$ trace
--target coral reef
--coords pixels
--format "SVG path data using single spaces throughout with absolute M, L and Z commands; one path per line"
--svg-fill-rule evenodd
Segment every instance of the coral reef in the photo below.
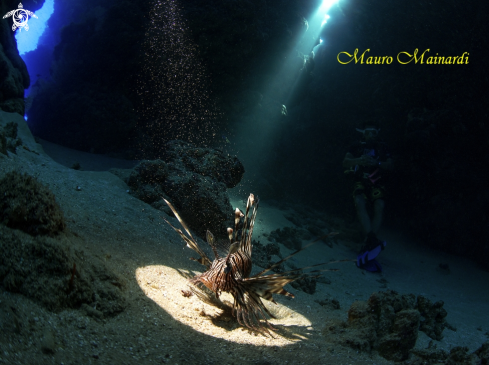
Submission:
M 3 197 L 0 203 L 0 222 L 9 227 L 22 230 L 32 235 L 47 235 L 54 236 L 65 229 L 65 221 L 62 210 L 57 203 L 55 197 L 47 187 L 42 184 L 35 178 L 26 174 L 22 174 L 16 171 L 14 171 L 5 175 L 0 181 L 0 195 Z

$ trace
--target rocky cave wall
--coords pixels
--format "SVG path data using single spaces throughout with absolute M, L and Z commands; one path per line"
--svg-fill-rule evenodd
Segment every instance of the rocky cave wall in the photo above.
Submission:
M 139 147 L 147 142 L 141 131 L 151 120 L 146 120 L 140 110 L 144 107 L 137 89 L 141 81 L 145 61 L 143 49 L 146 28 L 152 15 L 151 1 L 109 1 L 69 2 L 58 0 L 65 12 L 74 7 L 77 15 L 72 23 L 61 31 L 61 41 L 55 49 L 52 70 L 52 82 L 43 83 L 39 89 L 29 112 L 29 121 L 34 134 L 54 142 L 81 150 L 102 153 L 118 153 L 124 157 L 151 157 L 138 155 Z M 231 2 L 194 0 L 179 4 L 179 15 L 189 29 L 187 33 L 188 41 L 196 43 L 201 62 L 205 67 L 210 80 L 208 85 L 222 117 L 221 123 L 231 115 L 244 113 L 259 102 L 259 88 L 274 69 L 281 57 L 293 47 L 296 39 L 305 26 L 303 18 L 312 10 L 314 1 L 291 2 L 287 1 L 249 1 Z
M 30 83 L 30 78 L 24 62 L 20 56 L 17 48 L 17 44 L 12 29 L 13 22 L 11 17 L 2 20 L 0 27 L 0 109 L 9 112 L 15 112 L 24 115 L 24 89 L 28 87 Z M 2 0 L 0 3 L 0 9 L 2 16 L 10 11 L 18 8 L 18 1 Z M 24 8 L 34 12 L 42 7 L 44 1 L 33 2 L 28 0 L 24 2 Z

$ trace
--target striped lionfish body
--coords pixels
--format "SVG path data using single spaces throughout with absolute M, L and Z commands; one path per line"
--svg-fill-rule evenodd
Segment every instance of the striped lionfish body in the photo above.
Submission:
M 325 237 L 323 236 L 266 269 L 255 275 L 251 276 L 252 266 L 252 235 L 258 207 L 259 199 L 251 193 L 248 199 L 245 215 L 236 207 L 235 216 L 235 229 L 228 228 L 229 245 L 225 246 L 227 254 L 222 258 L 218 252 L 218 246 L 212 233 L 207 231 L 206 238 L 214 253 L 215 258 L 212 262 L 200 248 L 184 222 L 170 203 L 165 200 L 186 232 L 188 236 L 165 220 L 183 239 L 189 247 L 200 255 L 200 259 L 193 259 L 205 266 L 207 270 L 189 281 L 196 286 L 190 288 L 200 299 L 210 304 L 215 303 L 215 299 L 219 300 L 220 292 L 227 292 L 234 297 L 233 312 L 240 324 L 252 329 L 269 333 L 268 329 L 263 326 L 261 319 L 273 330 L 267 319 L 267 314 L 270 318 L 275 318 L 264 305 L 261 298 L 274 302 L 272 294 L 279 294 L 291 297 L 295 297 L 283 288 L 286 284 L 306 276 L 311 276 L 311 272 L 328 271 L 336 270 L 316 270 L 305 274 L 298 271 L 321 265 L 320 264 L 276 274 L 263 275 L 304 249 Z M 211 293 L 200 290 L 203 284 Z M 251 209 L 252 211 L 250 219 L 247 218 Z M 326 236 L 331 236 L 337 233 L 331 233 Z M 216 298 L 211 298 L 212 294 Z

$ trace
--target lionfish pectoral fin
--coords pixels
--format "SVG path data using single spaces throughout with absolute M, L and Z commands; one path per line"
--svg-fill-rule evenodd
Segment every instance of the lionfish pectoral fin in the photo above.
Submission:
M 302 274 L 283 276 L 279 274 L 275 274 L 267 276 L 257 277 L 248 278 L 244 280 L 245 285 L 248 290 L 255 293 L 260 297 L 273 302 L 273 294 L 278 294 L 294 298 L 294 295 L 285 290 L 283 287 L 291 282 L 292 282 L 303 276 Z
M 280 294 L 288 297 L 295 298 L 295 294 L 294 296 L 293 294 L 289 292 L 284 289 L 281 290 L 283 291 L 277 294 Z M 272 298 L 272 300 L 276 305 L 276 303 Z
M 207 266 L 206 263 L 205 259 L 201 257 L 201 258 L 198 259 L 194 258 L 191 257 L 190 260 L 195 261 L 205 266 Z

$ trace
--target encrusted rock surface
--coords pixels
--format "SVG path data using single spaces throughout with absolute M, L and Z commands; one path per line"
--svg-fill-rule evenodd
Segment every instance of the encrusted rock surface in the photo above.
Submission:
M 203 148 L 181 141 L 170 141 L 166 146 L 164 160 L 143 161 L 136 166 L 126 182 L 131 187 L 133 195 L 159 209 L 166 209 L 166 205 L 162 198 L 169 199 L 187 224 L 199 234 L 203 238 L 207 229 L 219 236 L 224 235 L 226 228 L 232 226 L 229 220 L 233 216 L 233 212 L 226 189 L 234 187 L 241 179 L 244 169 L 240 161 L 235 157 L 226 156 L 220 151 L 208 148 Z

